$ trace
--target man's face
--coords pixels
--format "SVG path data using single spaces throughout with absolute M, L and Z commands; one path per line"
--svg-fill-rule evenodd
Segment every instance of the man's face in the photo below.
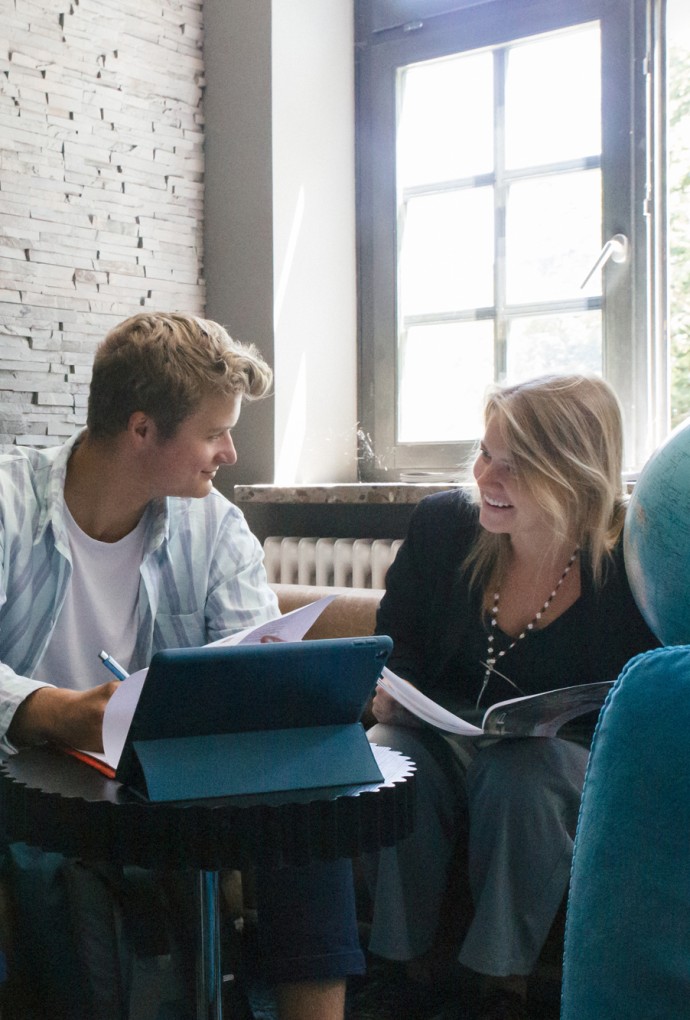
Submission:
M 201 498 L 210 493 L 217 470 L 223 464 L 235 464 L 237 457 L 231 433 L 239 418 L 242 398 L 241 393 L 227 396 L 214 396 L 205 398 L 197 411 L 184 420 L 173 437 L 167 440 L 154 439 L 150 451 L 150 478 L 156 495 Z

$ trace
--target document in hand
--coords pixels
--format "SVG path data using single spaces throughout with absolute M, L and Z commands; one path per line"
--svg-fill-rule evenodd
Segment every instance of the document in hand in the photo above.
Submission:
M 472 737 L 486 736 L 499 737 L 554 736 L 565 723 L 578 716 L 600 708 L 613 684 L 613 680 L 567 687 L 536 694 L 524 696 L 494 704 L 485 713 L 480 728 L 446 710 L 409 683 L 385 667 L 378 684 L 400 704 L 426 723 L 445 732 Z

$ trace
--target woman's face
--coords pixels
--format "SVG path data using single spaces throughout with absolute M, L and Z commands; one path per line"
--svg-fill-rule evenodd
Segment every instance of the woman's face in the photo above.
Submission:
M 504 443 L 496 419 L 492 417 L 487 425 L 479 454 L 474 464 L 473 473 L 478 486 L 481 499 L 480 508 L 480 523 L 487 531 L 498 534 L 507 534 L 514 540 L 520 537 L 541 536 L 549 529 L 544 512 L 530 492 L 517 479 L 512 455 Z

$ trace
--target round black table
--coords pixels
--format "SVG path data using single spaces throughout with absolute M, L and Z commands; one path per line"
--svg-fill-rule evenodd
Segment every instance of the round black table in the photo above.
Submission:
M 398 753 L 384 748 L 375 748 L 384 783 L 186 802 L 148 803 L 116 781 L 54 748 L 43 747 L 24 750 L 0 763 L 0 818 L 10 839 L 74 857 L 154 868 L 193 869 L 198 872 L 197 890 L 200 933 L 197 967 L 197 1020 L 222 1020 L 219 932 L 218 871 L 244 867 L 260 853 L 263 864 L 272 867 L 298 865 L 314 861 L 356 856 L 394 844 L 413 830 L 414 765 Z

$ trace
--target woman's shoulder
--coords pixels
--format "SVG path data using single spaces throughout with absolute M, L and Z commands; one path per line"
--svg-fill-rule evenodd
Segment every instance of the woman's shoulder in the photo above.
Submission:
M 623 537 L 621 532 L 603 565 L 601 577 L 598 583 L 593 580 L 591 566 L 585 558 L 585 565 L 586 588 L 590 591 L 592 599 L 598 610 L 613 613 L 617 608 L 626 613 L 631 606 L 637 610 L 631 590 L 626 568 Z
M 458 488 L 432 494 L 424 498 L 417 504 L 409 524 L 408 538 L 416 550 L 425 550 L 424 555 L 443 556 L 451 556 L 454 560 L 469 547 L 477 531 L 479 509 L 468 490 Z
M 479 509 L 469 489 L 457 487 L 453 489 L 441 491 L 424 497 L 417 506 L 414 516 L 420 521 L 454 526 L 460 529 L 467 527 L 475 527 L 478 519 Z

